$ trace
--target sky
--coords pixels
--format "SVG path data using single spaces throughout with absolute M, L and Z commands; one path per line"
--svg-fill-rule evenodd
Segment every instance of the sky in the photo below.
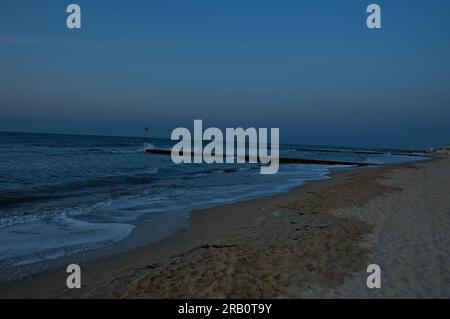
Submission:
M 0 131 L 51 132 L 55 133 L 144 136 L 144 127 L 148 127 L 152 136 L 169 138 L 172 130 L 178 127 L 192 128 L 194 119 L 202 119 L 205 127 L 279 127 L 281 142 L 318 145 L 389 147 L 426 147 L 450 144 L 450 1 L 386 0 L 311 0 L 307 1 L 191 0 L 108 0 L 44 0 L 40 1 L 2 0 L 0 4 Z M 66 28 L 66 5 L 78 3 L 82 11 L 82 30 Z M 366 8 L 371 3 L 380 4 L 382 11 L 382 30 L 368 30 Z

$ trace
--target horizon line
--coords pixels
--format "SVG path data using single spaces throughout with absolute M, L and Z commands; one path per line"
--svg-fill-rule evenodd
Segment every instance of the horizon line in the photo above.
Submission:
M 145 136 L 123 135 L 112 135 L 92 134 L 86 133 L 82 134 L 78 133 L 68 133 L 46 132 L 41 132 L 19 131 L 0 131 L 0 134 L 4 133 L 15 134 L 31 134 L 54 135 L 75 136 L 102 137 L 130 138 L 149 139 L 153 139 L 170 140 L 170 137 Z M 430 147 L 423 148 L 421 147 L 411 147 L 407 148 L 401 147 L 377 147 L 356 145 L 348 146 L 337 145 L 317 144 L 292 143 L 286 142 L 281 142 L 280 145 L 284 144 L 284 145 L 288 144 L 302 146 L 311 146 L 326 147 L 347 148 L 354 149 L 358 148 L 362 148 L 376 150 L 390 150 L 397 151 L 395 150 L 410 151 L 424 151 L 430 149 Z M 434 149 L 438 149 L 444 146 L 439 146 L 437 147 L 433 147 Z

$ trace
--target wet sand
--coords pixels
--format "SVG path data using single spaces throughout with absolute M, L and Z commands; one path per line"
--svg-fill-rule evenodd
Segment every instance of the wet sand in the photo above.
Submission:
M 161 242 L 118 255 L 82 263 L 82 290 L 70 291 L 65 285 L 67 275 L 64 269 L 42 273 L 29 280 L 0 285 L 0 297 L 59 298 L 342 298 L 450 298 L 450 157 L 424 162 L 338 172 L 329 180 L 311 182 L 286 194 L 212 208 L 193 213 L 190 227 Z M 366 287 L 366 269 L 369 264 L 379 264 L 382 272 L 382 289 L 371 290 Z

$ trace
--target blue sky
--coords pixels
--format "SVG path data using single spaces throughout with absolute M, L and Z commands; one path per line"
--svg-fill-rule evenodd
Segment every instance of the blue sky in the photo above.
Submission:
M 416 0 L 376 1 L 347 0 L 273 1 L 220 0 L 216 1 L 140 1 L 110 0 L 44 1 L 2 0 L 0 7 L 0 131 L 24 131 L 143 136 L 143 126 L 149 126 L 152 136 L 169 137 L 172 130 L 179 126 L 192 127 L 194 119 L 203 119 L 206 126 L 231 127 L 279 127 L 282 142 L 311 144 L 407 147 L 450 144 L 450 0 L 420 1 Z M 368 30 L 365 24 L 367 4 L 376 2 L 382 7 L 382 30 Z M 82 30 L 66 29 L 66 5 L 77 2 L 82 8 Z

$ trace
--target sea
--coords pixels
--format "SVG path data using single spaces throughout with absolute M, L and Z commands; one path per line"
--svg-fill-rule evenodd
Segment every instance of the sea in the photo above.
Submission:
M 121 252 L 159 241 L 170 236 L 182 228 L 189 227 L 189 217 L 192 211 L 213 206 L 282 193 L 311 180 L 327 179 L 333 170 L 352 169 L 351 165 L 339 166 L 292 164 L 282 164 L 277 175 L 261 175 L 259 164 L 203 164 L 175 165 L 169 156 L 149 154 L 146 149 L 170 149 L 174 143 L 168 139 L 20 133 L 0 133 L 0 281 L 13 281 L 43 270 L 69 263 Z M 414 161 L 426 158 L 417 153 L 394 150 L 282 144 L 280 148 L 280 157 L 328 160 L 375 164 L 379 165 Z

